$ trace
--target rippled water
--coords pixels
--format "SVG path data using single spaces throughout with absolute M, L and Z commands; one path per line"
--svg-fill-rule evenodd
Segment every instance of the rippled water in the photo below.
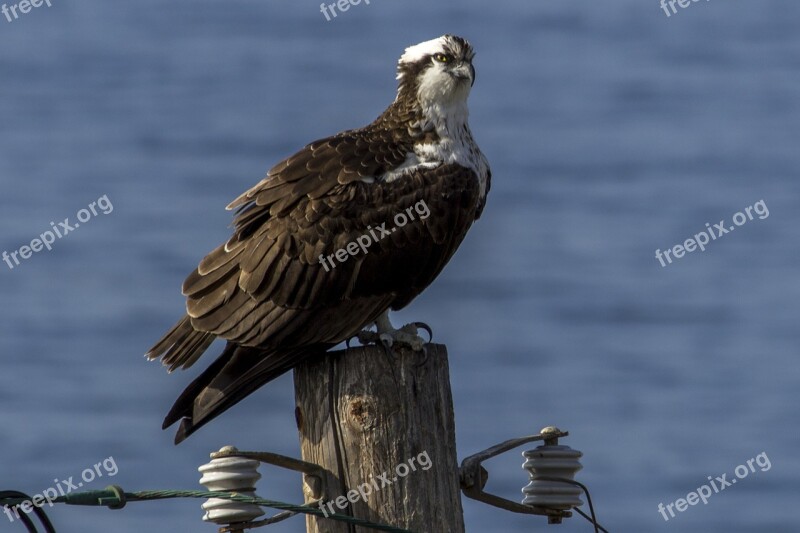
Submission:
M 600 520 L 611 532 L 797 532 L 798 364 L 800 289 L 798 282 L 800 83 L 800 4 L 788 1 L 697 2 L 667 18 L 656 1 L 574 2 L 437 2 L 372 0 L 326 22 L 316 1 L 280 5 L 250 2 L 53 2 L 8 22 L 0 15 L 0 229 L 0 249 L 11 252 L 106 194 L 112 206 L 11 270 L 0 262 L 0 488 L 39 492 L 111 456 L 119 470 L 86 486 L 99 489 L 114 481 L 129 490 L 198 487 L 196 468 L 222 443 L 298 455 L 290 375 L 266 387 L 176 449 L 159 421 L 193 373 L 166 376 L 158 365 L 145 363 L 140 356 L 181 314 L 180 282 L 204 254 L 228 236 L 230 216 L 222 207 L 261 178 L 267 168 L 310 140 L 371 121 L 394 96 L 394 61 L 405 46 L 449 31 L 469 37 L 477 49 L 478 78 L 471 99 L 473 131 L 493 166 L 494 180 L 487 210 L 447 269 L 431 288 L 397 318 L 426 321 L 449 347 L 460 457 L 553 423 L 572 432 L 566 443 L 585 452 L 580 479 L 590 487 Z M 132 504 L 122 511 L 58 507 L 49 511 L 59 531 L 116 532 L 206 530 L 197 501 Z M 665 523 L 656 506 L 672 502 L 764 451 L 771 465 Z M 467 531 L 591 531 L 579 516 L 558 527 L 466 501 Z M 761 200 L 770 211 L 663 268 L 654 256 Z M 517 500 L 526 481 L 517 452 L 490 462 L 490 490 Z M 297 477 L 269 471 L 259 485 L 262 497 L 300 501 Z M 302 519 L 292 519 L 272 531 L 303 531 Z M 0 531 L 21 529 L 0 514 Z

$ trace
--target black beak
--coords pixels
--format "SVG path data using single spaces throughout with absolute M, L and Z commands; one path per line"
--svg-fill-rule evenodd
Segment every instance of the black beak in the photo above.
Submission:
M 470 80 L 471 86 L 474 85 L 475 79 L 475 71 L 474 66 L 470 63 L 466 62 L 462 62 L 450 70 L 451 75 L 457 79 L 466 79 Z

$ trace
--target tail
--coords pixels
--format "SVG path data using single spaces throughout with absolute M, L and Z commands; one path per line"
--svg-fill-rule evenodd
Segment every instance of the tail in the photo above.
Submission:
M 325 344 L 282 350 L 247 347 L 228 342 L 222 354 L 182 392 L 165 418 L 162 428 L 165 429 L 180 420 L 180 425 L 175 438 L 175 444 L 180 443 L 201 427 L 243 399 L 261 386 L 286 372 L 304 360 L 323 353 L 333 345 Z M 188 368 L 200 357 L 215 339 L 216 335 L 193 329 L 189 316 L 185 316 L 145 355 L 149 360 L 161 358 L 162 362 L 171 372 L 177 368 Z
M 306 359 L 323 353 L 332 345 L 316 345 L 282 351 L 268 350 L 239 346 L 229 341 L 222 354 L 197 378 L 183 391 L 165 418 L 162 428 L 165 429 L 180 420 L 181 422 L 175 437 L 175 444 L 179 444 L 190 435 L 266 383 L 278 377 Z

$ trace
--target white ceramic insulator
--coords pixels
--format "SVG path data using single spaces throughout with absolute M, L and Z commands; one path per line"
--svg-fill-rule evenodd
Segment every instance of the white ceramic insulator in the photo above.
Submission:
M 583 504 L 580 495 L 582 491 L 580 487 L 568 483 L 540 480 L 538 476 L 563 478 L 574 480 L 575 473 L 583 467 L 578 459 L 584 454 L 565 445 L 543 445 L 531 450 L 523 452 L 523 456 L 527 459 L 522 465 L 530 474 L 530 483 L 522 489 L 524 495 L 523 504 L 554 509 L 566 510 Z
M 244 496 L 257 497 L 254 490 L 256 483 L 261 477 L 257 470 L 260 461 L 240 457 L 232 456 L 215 459 L 208 463 L 199 467 L 198 470 L 202 475 L 200 482 L 208 491 L 225 491 L 236 492 Z M 243 503 L 220 498 L 209 498 L 201 505 L 205 512 L 203 520 L 222 525 L 251 521 L 265 514 L 260 506 L 253 504 Z M 226 447 L 222 450 L 231 449 Z

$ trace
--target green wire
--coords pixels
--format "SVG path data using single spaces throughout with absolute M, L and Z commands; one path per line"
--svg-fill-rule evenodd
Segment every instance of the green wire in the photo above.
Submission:
M 322 510 L 305 505 L 299 505 L 247 496 L 234 492 L 213 492 L 193 490 L 160 490 L 132 492 L 124 492 L 120 487 L 112 485 L 103 490 L 88 491 L 68 494 L 54 499 L 52 503 L 64 503 L 70 505 L 105 506 L 114 509 L 123 508 L 128 501 L 143 501 L 176 498 L 215 498 L 226 499 L 242 503 L 248 503 L 280 510 L 319 516 L 381 531 L 396 533 L 414 533 L 409 530 L 365 520 L 346 515 L 329 513 L 325 516 Z M 5 504 L 10 505 L 15 504 L 9 499 Z M 5 502 L 0 501 L 0 506 Z

